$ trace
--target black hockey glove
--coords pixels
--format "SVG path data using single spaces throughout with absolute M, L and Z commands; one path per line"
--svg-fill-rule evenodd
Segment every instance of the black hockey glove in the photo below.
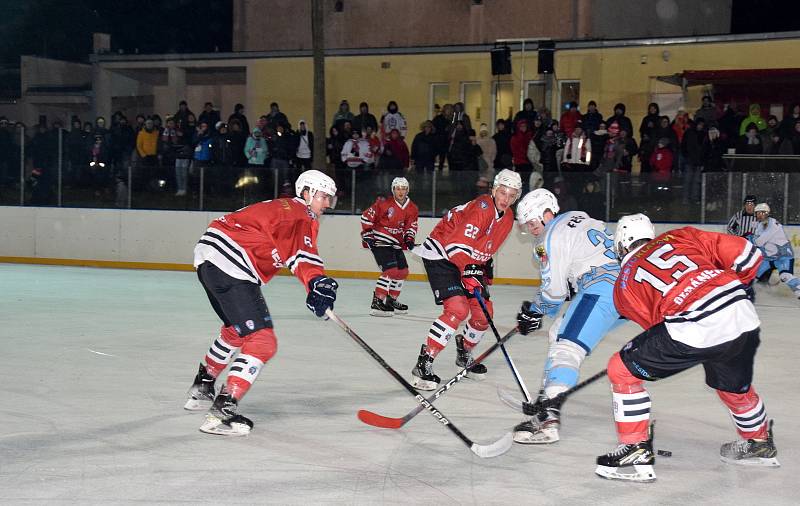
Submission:
M 317 276 L 309 282 L 309 290 L 306 302 L 307 307 L 318 317 L 323 318 L 327 309 L 333 309 L 336 298 L 336 292 L 338 288 L 338 283 L 332 278 L 325 276 Z
M 485 277 L 487 285 L 492 285 L 493 283 L 494 275 L 493 258 L 490 258 L 488 262 L 484 265 L 485 271 Z
M 373 249 L 375 245 L 373 240 L 370 235 L 372 232 L 371 228 L 368 230 L 362 231 L 361 235 L 362 239 L 362 248 Z
M 533 331 L 538 330 L 542 325 L 543 314 L 537 311 L 535 306 L 532 307 L 532 303 L 529 301 L 524 301 L 517 316 L 518 328 L 519 332 L 523 335 L 526 335 Z
M 404 244 L 406 249 L 410 251 L 416 246 L 414 240 L 414 236 L 410 235 L 406 235 L 404 238 Z
M 467 264 L 462 272 L 462 284 L 470 295 L 477 289 L 483 292 L 484 290 L 484 276 L 485 274 L 484 267 L 476 264 Z

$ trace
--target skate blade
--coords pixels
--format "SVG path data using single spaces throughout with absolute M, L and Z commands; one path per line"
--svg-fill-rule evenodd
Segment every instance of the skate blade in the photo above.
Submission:
M 383 317 L 389 317 L 393 316 L 395 312 L 393 311 L 384 311 L 374 309 L 370 310 L 370 316 Z
M 189 398 L 184 405 L 184 409 L 190 411 L 206 411 L 211 407 L 213 402 L 210 400 L 202 400 L 191 398 Z
M 471 372 L 468 371 L 466 376 L 474 381 L 483 381 L 485 380 L 488 373 L 478 374 Z
M 639 482 L 645 483 L 648 482 L 652 482 L 656 480 L 656 476 L 652 465 L 634 465 L 632 473 L 621 473 L 620 468 L 610 467 L 598 465 L 595 471 L 596 474 L 606 479 Z
M 408 312 L 408 310 L 399 309 L 395 309 L 394 312 L 395 314 L 406 315 Z
M 545 428 L 533 433 L 525 431 L 515 432 L 514 435 L 514 441 L 520 444 L 549 444 L 554 443 L 560 440 L 558 429 L 552 428 Z
M 721 456 L 720 458 L 723 462 L 734 465 L 757 467 L 780 467 L 780 464 L 777 458 L 762 458 L 760 457 L 756 458 L 738 459 L 733 459 Z
M 211 415 L 207 415 L 206 420 L 200 427 L 199 430 L 204 433 L 216 435 L 233 436 L 246 436 L 250 433 L 251 429 L 247 424 L 234 422 L 229 425 L 225 424 L 218 418 Z
M 438 383 L 433 382 L 422 379 L 412 375 L 412 383 L 411 381 L 412 386 L 418 390 L 427 391 L 432 391 L 438 389 Z

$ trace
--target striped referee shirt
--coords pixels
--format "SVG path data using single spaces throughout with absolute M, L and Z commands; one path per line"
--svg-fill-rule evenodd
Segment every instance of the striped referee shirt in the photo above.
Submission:
M 752 235 L 755 231 L 758 222 L 754 214 L 748 214 L 743 211 L 745 210 L 740 210 L 732 216 L 727 225 L 727 233 L 742 237 L 746 237 Z

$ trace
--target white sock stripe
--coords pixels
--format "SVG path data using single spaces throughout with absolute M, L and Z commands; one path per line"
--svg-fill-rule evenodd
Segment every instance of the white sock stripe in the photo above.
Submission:
M 477 345 L 481 341 L 483 337 L 487 330 L 480 330 L 474 329 L 468 322 L 465 327 L 464 340 L 469 342 L 474 345 Z
M 750 432 L 755 431 L 765 423 L 767 418 L 765 409 L 760 399 L 758 404 L 752 409 L 744 413 L 737 414 L 729 410 L 735 425 L 743 432 Z
M 220 364 L 226 365 L 230 362 L 231 358 L 238 350 L 238 348 L 233 347 L 223 341 L 220 337 L 213 342 L 208 351 L 206 357 Z
M 456 330 L 437 319 L 434 321 L 429 330 L 428 337 L 444 347 L 455 333 Z
M 248 355 L 240 354 L 235 360 L 229 371 L 229 376 L 239 377 L 252 384 L 255 380 L 264 364 L 264 362 L 255 357 Z
M 731 410 L 731 414 L 736 421 L 741 421 L 745 422 L 751 420 L 764 411 L 764 407 L 763 403 L 760 398 L 758 402 L 752 409 L 742 413 L 735 413 Z
M 612 393 L 614 417 L 616 422 L 636 422 L 649 419 L 650 414 L 651 402 L 648 392 L 644 391 L 631 394 L 616 393 Z

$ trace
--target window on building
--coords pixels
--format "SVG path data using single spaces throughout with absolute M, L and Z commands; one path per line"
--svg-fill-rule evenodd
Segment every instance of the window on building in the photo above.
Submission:
M 477 127 L 483 120 L 481 116 L 482 110 L 481 82 L 461 82 L 461 100 L 464 104 L 465 111 L 470 118 L 471 119 L 472 127 L 477 130 Z
M 538 110 L 543 107 L 548 107 L 545 103 L 545 81 L 526 81 L 526 91 L 525 98 L 532 98 L 534 109 Z M 516 107 L 520 107 L 518 103 Z
M 450 88 L 448 83 L 430 83 L 429 104 L 429 118 L 433 118 L 436 114 L 438 105 L 439 108 L 450 102 Z
M 494 132 L 494 123 L 499 119 L 509 119 L 514 117 L 515 109 L 518 105 L 518 97 L 514 93 L 514 84 L 510 81 L 495 81 L 493 85 L 494 92 L 493 97 L 494 112 L 490 127 L 490 131 Z

